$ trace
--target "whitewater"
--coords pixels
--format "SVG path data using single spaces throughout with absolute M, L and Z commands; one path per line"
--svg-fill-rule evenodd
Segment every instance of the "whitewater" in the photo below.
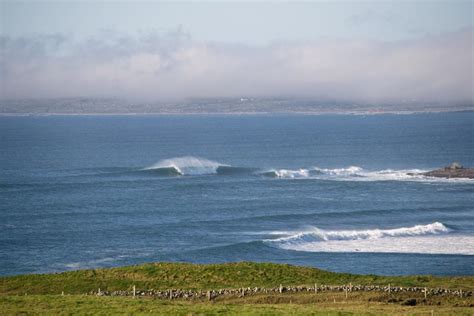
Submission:
M 454 232 L 442 223 L 436 222 L 435 223 L 390 229 L 349 230 L 349 231 L 340 230 L 332 231 L 321 230 L 316 227 L 300 232 L 270 232 L 270 235 L 287 235 L 287 236 L 274 239 L 269 239 L 264 241 L 269 245 L 289 250 L 313 252 L 357 252 L 380 253 L 408 253 L 431 254 L 449 254 L 474 255 L 474 236 L 464 235 L 449 234 Z
M 421 174 L 430 170 L 408 169 L 396 170 L 388 169 L 368 171 L 358 166 L 353 166 L 337 168 L 332 169 L 315 167 L 294 169 L 268 169 L 260 167 L 256 165 L 250 167 L 234 166 L 200 157 L 188 156 L 178 157 L 163 159 L 152 165 L 144 168 L 141 170 L 155 172 L 156 175 L 167 176 L 191 176 L 216 175 L 240 175 L 244 174 L 282 179 L 320 179 L 340 181 L 413 181 L 436 182 L 470 182 L 474 183 L 474 179 L 450 178 L 438 178 L 425 176 Z
M 217 162 L 197 157 L 187 156 L 182 157 L 178 157 L 169 159 L 165 159 L 158 162 L 149 167 L 148 167 L 143 170 L 174 170 L 176 175 L 203 175 L 216 173 L 219 166 L 226 166 Z
M 206 263 L 245 261 L 273 262 L 309 266 L 339 272 L 393 275 L 421 274 L 444 275 L 474 275 L 474 181 L 466 179 L 444 179 L 415 175 L 458 161 L 467 167 L 474 166 L 474 112 L 429 114 L 360 116 L 340 115 L 303 116 L 295 115 L 221 116 L 90 116 L 0 117 L 0 275 L 51 272 L 79 269 L 121 266 L 160 261 Z

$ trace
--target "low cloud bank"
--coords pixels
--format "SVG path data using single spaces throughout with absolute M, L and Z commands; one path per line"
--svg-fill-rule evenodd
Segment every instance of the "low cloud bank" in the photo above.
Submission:
M 176 100 L 188 98 L 221 97 L 237 97 L 292 96 L 320 99 L 338 99 L 359 102 L 395 102 L 399 101 L 442 102 L 473 102 L 473 28 L 468 28 L 457 32 L 408 41 L 388 42 L 361 40 L 327 39 L 308 42 L 275 42 L 266 46 L 252 46 L 194 41 L 188 34 L 179 30 L 165 34 L 153 32 L 133 36 L 109 31 L 88 39 L 79 41 L 61 34 L 32 36 L 27 38 L 0 37 L 0 60 L 1 98 L 72 97 L 76 96 L 99 97 L 116 97 L 158 100 Z

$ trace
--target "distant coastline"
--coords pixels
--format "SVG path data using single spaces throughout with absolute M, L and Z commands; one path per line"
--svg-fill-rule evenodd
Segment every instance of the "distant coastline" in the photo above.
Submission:
M 143 101 L 107 98 L 63 98 L 41 99 L 6 99 L 0 100 L 0 116 L 41 116 L 64 115 L 183 115 L 315 115 L 377 115 L 382 114 L 405 115 L 424 113 L 469 112 L 474 111 L 474 104 L 468 101 L 451 104 L 410 101 L 382 103 L 367 103 L 332 100 L 319 100 L 290 98 L 215 98 L 193 99 L 178 101 Z
M 368 111 L 330 112 L 248 112 L 110 112 L 106 113 L 100 112 L 88 112 L 80 113 L 58 112 L 50 113 L 44 112 L 5 113 L 0 113 L 0 117 L 36 117 L 59 116 L 294 116 L 315 116 L 336 115 L 359 116 L 395 115 L 435 114 L 450 113 L 470 113 L 474 112 L 474 109 L 461 109 L 459 110 L 437 110 L 415 111 L 394 111 L 374 112 Z

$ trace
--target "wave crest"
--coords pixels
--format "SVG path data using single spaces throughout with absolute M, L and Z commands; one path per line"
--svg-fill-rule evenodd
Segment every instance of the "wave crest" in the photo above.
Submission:
M 260 174 L 264 176 L 275 178 L 306 178 L 310 177 L 310 171 L 306 169 L 293 170 L 287 169 L 278 169 L 280 170 L 270 169 L 272 170 L 265 171 L 261 173 Z
M 179 157 L 167 159 L 162 160 L 149 167 L 148 167 L 143 170 L 153 170 L 159 173 L 163 173 L 165 175 L 197 175 L 216 174 L 219 167 L 228 167 L 228 165 L 222 164 L 218 162 L 202 158 L 190 156 L 183 157 Z
M 428 177 L 422 174 L 428 171 L 419 169 L 403 169 L 399 170 L 387 169 L 371 171 L 358 166 L 350 166 L 346 168 L 336 168 L 332 169 L 315 167 L 294 169 L 262 169 L 257 166 L 245 167 L 233 166 L 202 158 L 190 156 L 184 156 L 162 160 L 149 167 L 139 170 L 148 172 L 155 175 L 166 176 L 199 175 L 225 175 L 229 176 L 252 175 L 283 179 L 311 179 L 337 181 L 405 181 L 428 182 L 471 183 L 473 179 L 465 179 L 451 178 L 449 179 Z
M 323 230 L 316 227 L 308 231 L 301 232 L 269 241 L 275 243 L 287 243 L 321 242 L 335 240 L 351 240 L 372 239 L 376 239 L 388 237 L 402 237 L 426 235 L 445 233 L 450 232 L 450 229 L 440 222 L 435 222 L 427 225 L 418 225 L 411 227 L 406 227 L 391 229 L 354 230 L 347 230 L 333 231 Z
M 262 175 L 268 177 L 286 179 L 308 178 L 312 179 L 352 181 L 444 181 L 448 180 L 452 181 L 453 179 L 430 178 L 421 174 L 428 170 L 414 169 L 407 169 L 397 170 L 387 169 L 375 171 L 369 171 L 357 166 L 350 166 L 346 168 L 336 168 L 332 169 L 315 167 L 311 168 L 289 169 L 273 169 L 259 173 Z M 453 180 L 461 181 L 466 179 L 455 179 Z
M 310 252 L 357 252 L 380 253 L 411 253 L 444 254 L 474 255 L 474 237 L 469 235 L 455 234 L 447 234 L 452 231 L 443 224 L 439 222 L 435 222 L 427 225 L 420 225 L 390 229 L 355 230 L 353 231 L 348 230 L 332 231 L 315 228 L 306 231 L 298 232 L 277 232 L 271 233 L 276 235 L 285 236 L 275 239 L 269 239 L 262 241 L 267 245 L 287 250 Z

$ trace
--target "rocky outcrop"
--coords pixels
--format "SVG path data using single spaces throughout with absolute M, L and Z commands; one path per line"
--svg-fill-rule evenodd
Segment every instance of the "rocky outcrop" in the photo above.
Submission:
M 460 163 L 455 162 L 450 165 L 443 168 L 423 173 L 421 175 L 433 177 L 444 178 L 465 178 L 474 179 L 474 168 L 467 168 L 463 167 Z

